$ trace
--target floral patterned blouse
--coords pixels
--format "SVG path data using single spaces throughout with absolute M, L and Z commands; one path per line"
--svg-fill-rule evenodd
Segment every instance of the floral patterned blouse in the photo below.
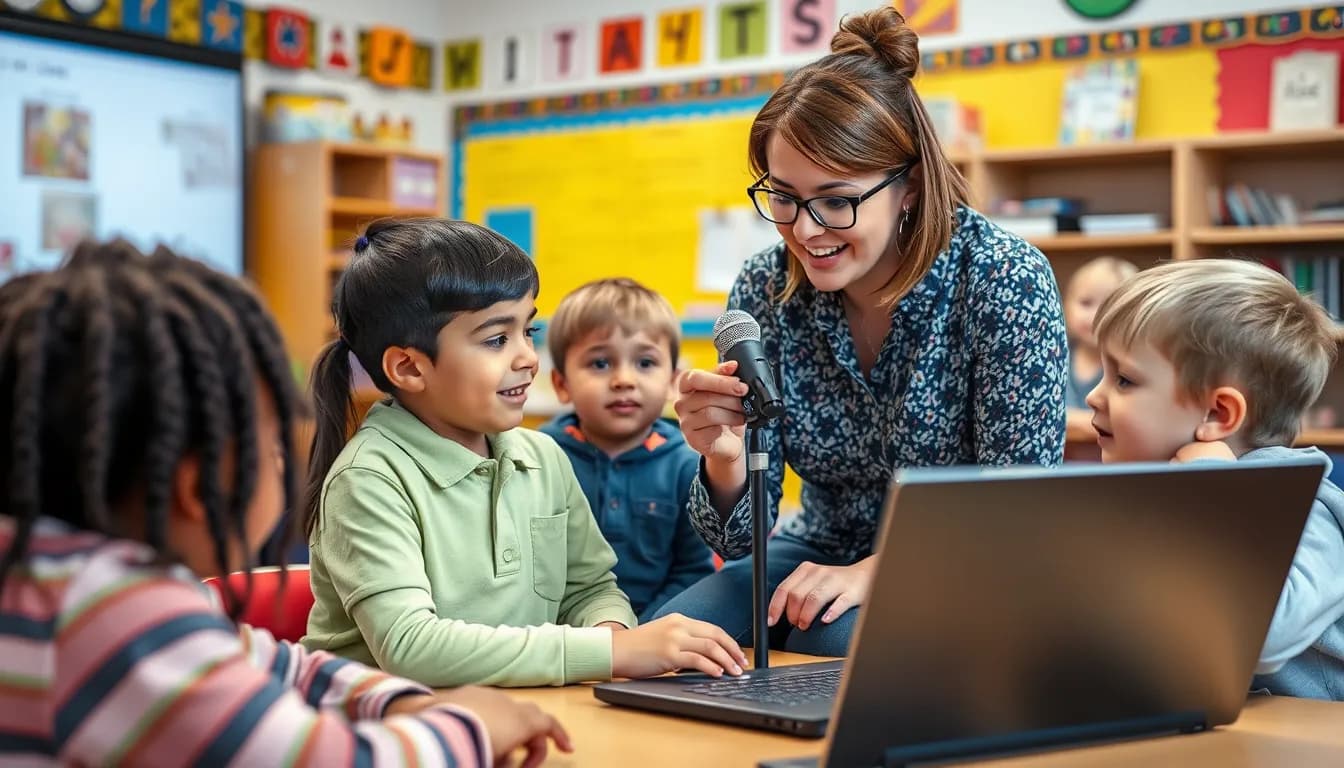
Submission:
M 788 256 L 782 242 L 748 259 L 729 296 L 729 307 L 750 313 L 760 322 L 765 353 L 775 362 L 787 413 L 763 433 L 769 453 L 769 507 L 773 521 L 777 515 L 785 460 L 802 479 L 802 511 L 782 529 L 830 556 L 853 562 L 871 554 L 893 468 L 900 466 L 1058 464 L 1063 458 L 1067 348 L 1061 302 L 1051 266 L 1037 249 L 964 207 L 949 246 L 921 282 L 893 308 L 893 324 L 867 379 L 861 371 L 839 292 L 817 291 L 805 282 L 787 302 L 772 301 L 785 285 Z M 713 549 L 730 560 L 750 553 L 752 515 L 746 493 L 726 519 L 711 506 L 702 471 L 692 484 L 690 510 L 694 526 Z

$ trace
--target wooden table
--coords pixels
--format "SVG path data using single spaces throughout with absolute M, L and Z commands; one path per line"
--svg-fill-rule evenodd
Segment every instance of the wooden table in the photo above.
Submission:
M 973 763 L 979 768 L 1021 768 L 1025 766 L 1072 767 L 1152 765 L 1242 767 L 1279 766 L 1337 768 L 1344 765 L 1344 704 L 1278 697 L 1252 697 L 1235 724 L 1199 734 L 1166 736 Z M 588 686 L 570 686 L 562 688 L 518 689 L 508 691 L 517 698 L 533 702 L 559 718 L 574 739 L 576 750 L 572 756 L 553 751 L 546 766 L 661 768 L 665 766 L 708 768 L 756 766 L 757 760 L 820 754 L 823 742 L 613 707 L 597 700 Z M 816 659 L 779 652 L 771 654 L 772 664 L 800 663 Z

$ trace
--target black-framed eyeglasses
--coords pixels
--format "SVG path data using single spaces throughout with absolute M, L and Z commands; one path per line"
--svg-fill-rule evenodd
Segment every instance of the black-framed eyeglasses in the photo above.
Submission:
M 747 188 L 747 192 L 760 216 L 768 221 L 778 224 L 793 224 L 796 220 L 800 210 L 805 208 L 817 224 L 827 229 L 848 229 L 855 225 L 859 205 L 908 173 L 914 164 L 909 164 L 889 176 L 877 185 L 862 194 L 855 196 L 825 195 L 804 199 L 763 186 L 770 173 L 763 174 L 752 186 Z

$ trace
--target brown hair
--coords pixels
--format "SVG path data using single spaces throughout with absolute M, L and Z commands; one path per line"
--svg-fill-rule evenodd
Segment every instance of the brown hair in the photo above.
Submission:
M 911 225 L 904 228 L 903 257 L 881 300 L 894 304 L 924 278 L 939 253 L 948 247 L 955 227 L 957 206 L 969 203 L 968 184 L 944 154 L 929 117 L 912 84 L 920 60 L 917 35 L 891 5 L 861 14 L 844 17 L 831 43 L 832 53 L 798 70 L 771 96 L 753 121 L 749 142 L 749 161 L 755 176 L 768 173 L 767 146 L 775 133 L 819 167 L 838 175 L 889 172 L 917 162 L 922 168 L 922 185 Z M 788 279 L 779 300 L 787 300 L 800 286 L 805 276 L 799 261 L 790 254 Z
M 679 322 L 673 309 L 662 295 L 629 278 L 612 278 L 590 282 L 574 290 L 563 298 L 553 315 L 546 331 L 547 343 L 555 370 L 564 373 L 565 357 L 571 345 L 593 331 L 618 327 L 628 335 L 643 331 L 653 338 L 666 338 L 670 347 L 671 363 L 675 367 L 679 356 L 680 334 Z
M 1298 433 L 1301 416 L 1321 392 L 1337 352 L 1332 320 L 1320 305 L 1299 293 L 1285 277 L 1259 263 L 1230 258 L 1170 262 L 1144 271 L 1123 283 L 1098 309 L 1094 330 L 1099 344 L 1114 343 L 1125 349 L 1144 341 L 1166 357 L 1176 371 L 1182 395 L 1195 400 L 1219 386 L 1232 385 L 1242 389 L 1249 406 L 1244 430 L 1250 446 L 1289 445 Z

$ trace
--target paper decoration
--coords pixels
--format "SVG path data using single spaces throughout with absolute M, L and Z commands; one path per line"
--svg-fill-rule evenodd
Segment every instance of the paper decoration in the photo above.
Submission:
M 358 36 L 354 26 L 348 22 L 324 20 L 319 38 L 318 66 L 322 72 L 339 77 L 354 77 L 359 73 L 358 44 Z
M 1065 83 L 1060 139 L 1060 144 L 1067 145 L 1129 140 L 1133 139 L 1135 130 L 1138 78 L 1138 63 L 1131 59 L 1097 62 L 1079 66 L 1071 72 Z
M 579 79 L 588 74 L 587 55 L 590 47 L 584 27 L 573 24 L 551 26 L 542 32 L 541 45 L 541 66 L 543 79 L 550 82 L 558 82 Z
M 766 50 L 767 3 L 763 0 L 756 2 L 738 2 L 722 4 L 719 9 L 719 59 L 726 60 L 763 56 Z
M 642 67 L 643 25 L 643 17 L 630 17 L 603 21 L 601 25 L 601 36 L 599 70 L 603 74 L 639 71 Z
M 433 90 L 434 62 L 434 48 L 431 44 L 414 43 L 412 49 L 412 61 L 410 86 L 422 90 Z
M 202 41 L 202 15 L 201 10 L 202 0 L 160 0 L 169 4 L 169 21 L 168 38 L 172 41 L 189 45 L 200 45 Z
M 703 11 L 697 7 L 662 12 L 658 17 L 656 36 L 657 62 L 659 67 L 673 67 L 697 64 L 702 60 L 703 22 Z
M 122 28 L 135 33 L 158 37 L 166 37 L 168 32 L 168 0 L 123 0 L 122 13 Z
M 534 31 L 512 33 L 500 39 L 488 54 L 490 59 L 487 69 L 490 88 L 513 88 L 531 84 L 535 79 L 536 38 Z
M 446 43 L 444 47 L 444 89 L 448 91 L 470 90 L 480 87 L 481 81 L 482 56 L 480 39 L 470 39 Z
M 369 60 L 369 78 L 376 84 L 391 87 L 404 87 L 410 85 L 412 73 L 414 45 L 407 33 L 403 30 L 387 27 L 375 27 L 368 30 Z
M 202 11 L 202 44 L 207 47 L 232 52 L 241 52 L 243 43 L 244 10 L 243 5 L 235 0 L 203 0 Z
M 266 61 L 272 65 L 285 68 L 304 68 L 309 58 L 310 45 L 308 20 L 303 14 L 293 11 L 281 9 L 271 9 L 266 12 L 265 20 L 266 40 Z
M 1292 55 L 1277 57 L 1273 63 L 1272 88 L 1270 106 L 1270 130 L 1292 130 L 1332 128 L 1336 125 L 1338 112 L 1340 57 L 1338 53 L 1321 51 L 1301 51 Z
M 245 58 L 251 60 L 265 60 L 266 46 L 265 13 L 260 10 L 252 8 L 245 8 L 244 17 L 243 46 L 243 53 Z
M 957 32 L 959 20 L 959 0 L 894 0 L 893 5 L 905 19 L 907 23 L 920 37 L 951 34 Z
M 1134 53 L 1139 50 L 1141 38 L 1140 30 L 1120 30 L 1101 33 L 1098 37 L 1098 48 L 1104 54 L 1123 54 Z
M 830 41 L 837 28 L 835 16 L 835 0 L 780 0 L 781 28 L 781 52 L 788 54 L 823 51 L 829 50 Z

